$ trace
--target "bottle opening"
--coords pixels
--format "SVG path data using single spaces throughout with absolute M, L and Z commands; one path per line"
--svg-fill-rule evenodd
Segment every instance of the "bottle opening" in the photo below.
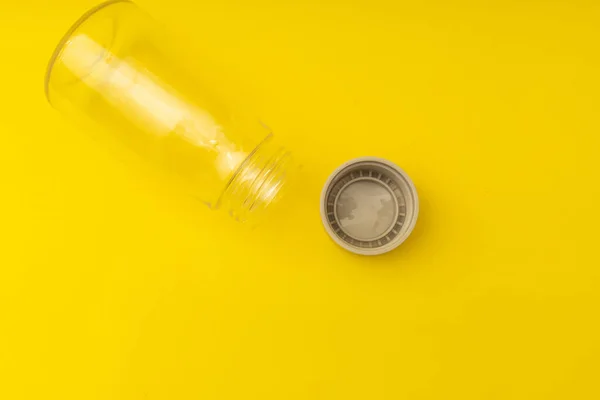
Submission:
M 290 152 L 285 148 L 274 143 L 273 137 L 269 136 L 244 160 L 232 178 L 221 199 L 219 204 L 228 209 L 231 216 L 240 221 L 254 220 L 264 212 L 269 206 L 278 201 L 284 194 L 290 170 L 293 166 L 293 159 Z

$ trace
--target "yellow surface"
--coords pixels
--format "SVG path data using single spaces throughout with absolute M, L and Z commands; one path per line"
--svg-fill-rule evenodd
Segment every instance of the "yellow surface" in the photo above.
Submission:
M 268 224 L 250 233 L 192 200 L 170 191 L 142 169 L 128 167 L 51 109 L 44 99 L 42 81 L 47 58 L 65 30 L 93 1 L 5 2 L 0 12 L 2 143 L 0 150 L 1 211 L 0 294 L 0 399 L 600 399 L 598 383 L 600 282 L 598 251 L 599 164 L 600 6 L 594 1 L 504 1 L 490 2 L 325 0 L 139 1 L 140 5 L 198 43 L 198 49 L 217 65 L 215 81 L 230 77 L 304 164 L 304 192 L 296 202 L 296 212 L 279 226 Z M 413 177 L 422 199 L 421 217 L 413 237 L 395 252 L 378 258 L 363 258 L 344 252 L 329 240 L 321 226 L 318 209 L 319 191 L 329 173 L 345 160 L 361 155 L 383 156 L 398 163 Z

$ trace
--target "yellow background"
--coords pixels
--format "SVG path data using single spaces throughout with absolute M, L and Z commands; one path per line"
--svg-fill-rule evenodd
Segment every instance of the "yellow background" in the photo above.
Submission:
M 187 197 L 176 194 L 139 168 L 128 168 L 48 106 L 42 90 L 46 61 L 63 33 L 94 0 L 4 2 L 0 9 L 0 107 L 2 144 L 0 148 L 0 399 L 600 399 L 598 382 L 600 281 L 598 249 L 599 166 L 600 4 L 594 1 L 465 1 L 300 0 L 138 1 L 167 25 L 189 35 L 204 55 L 218 65 L 215 81 L 229 75 L 268 123 L 304 164 L 303 192 L 296 200 L 296 212 L 278 224 L 267 224 L 252 233 Z M 413 177 L 422 201 L 420 220 L 412 237 L 398 250 L 381 257 L 363 258 L 340 250 L 326 235 L 319 220 L 319 190 L 330 172 L 347 159 L 371 154 L 395 161 Z

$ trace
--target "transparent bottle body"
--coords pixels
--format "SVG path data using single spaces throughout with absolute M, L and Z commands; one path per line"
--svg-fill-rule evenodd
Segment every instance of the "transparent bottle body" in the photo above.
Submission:
M 292 162 L 289 152 L 276 144 L 270 131 L 255 118 L 249 116 L 227 104 L 200 84 L 198 79 L 185 68 L 183 59 L 169 49 L 174 45 L 159 25 L 133 3 L 125 0 L 117 0 L 101 4 L 81 17 L 60 42 L 51 59 L 46 76 L 46 93 L 52 106 L 74 120 L 92 121 L 100 126 L 107 138 L 130 149 L 154 166 L 166 171 L 183 186 L 188 193 L 200 199 L 210 207 L 227 209 L 236 219 L 244 220 L 263 211 L 281 197 Z

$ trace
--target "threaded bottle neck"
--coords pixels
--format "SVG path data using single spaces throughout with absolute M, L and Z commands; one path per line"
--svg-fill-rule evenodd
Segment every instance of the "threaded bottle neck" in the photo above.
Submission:
M 230 215 L 238 221 L 256 220 L 269 206 L 277 201 L 283 194 L 287 181 L 289 171 L 293 164 L 291 153 L 284 148 L 274 143 L 272 137 L 268 137 L 244 160 L 232 178 L 221 199 L 221 206 L 229 211 Z

